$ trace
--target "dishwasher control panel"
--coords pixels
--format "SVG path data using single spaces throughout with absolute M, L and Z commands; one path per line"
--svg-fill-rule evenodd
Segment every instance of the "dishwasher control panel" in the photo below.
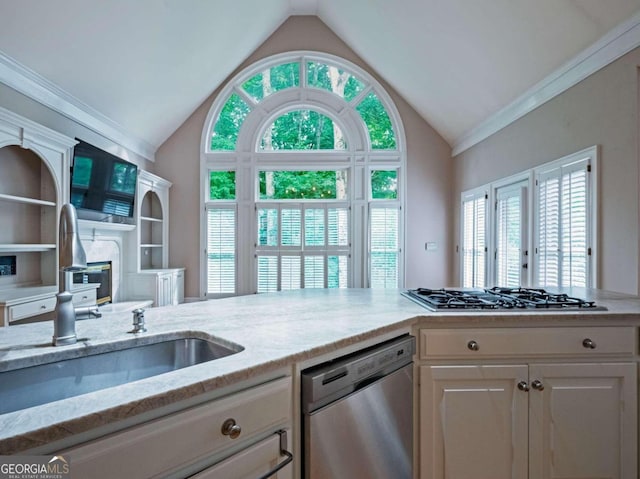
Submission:
M 308 369 L 302 372 L 302 404 L 304 412 L 310 412 L 327 404 L 336 398 L 365 387 L 374 381 L 412 362 L 412 358 L 415 353 L 415 338 L 410 335 L 405 335 L 357 352 Z

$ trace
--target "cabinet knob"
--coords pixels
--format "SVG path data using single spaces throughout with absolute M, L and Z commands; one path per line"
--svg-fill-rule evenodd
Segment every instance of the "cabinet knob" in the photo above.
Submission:
M 526 381 L 520 381 L 517 385 L 518 389 L 522 391 L 527 392 L 530 390 L 529 386 Z
M 228 419 L 222 424 L 221 430 L 222 434 L 228 436 L 232 439 L 236 439 L 241 433 L 241 428 L 232 417 Z
M 583 347 L 587 348 L 588 349 L 596 349 L 596 343 L 592 340 L 589 338 L 585 338 L 582 343 Z
M 479 345 L 476 340 L 472 340 L 468 342 L 467 346 L 469 350 L 474 351 L 478 351 L 479 349 Z
M 541 381 L 536 379 L 531 383 L 531 387 L 539 391 L 540 391 L 544 390 L 544 386 L 542 382 Z

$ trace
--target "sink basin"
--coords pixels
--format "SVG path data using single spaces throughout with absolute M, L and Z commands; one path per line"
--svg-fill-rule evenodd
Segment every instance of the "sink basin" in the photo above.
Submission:
M 119 349 L 72 358 L 0 373 L 0 414 L 11 412 L 127 383 L 221 358 L 242 351 L 242 346 L 227 345 L 215 341 L 188 337 L 184 338 L 159 340 L 151 344 L 133 345 L 128 340 L 121 343 Z

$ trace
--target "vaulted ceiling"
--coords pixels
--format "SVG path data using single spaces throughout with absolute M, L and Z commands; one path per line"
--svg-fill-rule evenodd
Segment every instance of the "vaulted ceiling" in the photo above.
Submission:
M 415 108 L 455 149 L 469 133 L 481 129 L 486 122 L 517 102 L 527 101 L 527 95 L 566 68 L 580 66 L 586 57 L 640 23 L 640 0 L 175 0 L 4 0 L 0 2 L 0 80 L 20 91 L 21 83 L 6 71 L 18 69 L 39 89 L 42 85 L 75 102 L 79 109 L 93 113 L 155 150 L 235 69 L 291 15 L 316 15 Z

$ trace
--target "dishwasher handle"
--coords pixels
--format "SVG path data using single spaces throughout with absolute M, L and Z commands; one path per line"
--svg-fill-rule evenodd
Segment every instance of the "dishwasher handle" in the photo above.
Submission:
M 354 386 L 354 392 L 364 388 L 369 385 L 385 377 L 384 373 L 380 372 L 362 380 L 355 383 Z
M 288 449 L 287 442 L 287 432 L 284 430 L 280 430 L 276 432 L 280 437 L 280 455 L 286 457 L 287 459 L 275 466 L 272 470 L 261 476 L 257 479 L 266 479 L 272 476 L 278 472 L 287 465 L 293 461 L 293 454 L 286 449 Z

